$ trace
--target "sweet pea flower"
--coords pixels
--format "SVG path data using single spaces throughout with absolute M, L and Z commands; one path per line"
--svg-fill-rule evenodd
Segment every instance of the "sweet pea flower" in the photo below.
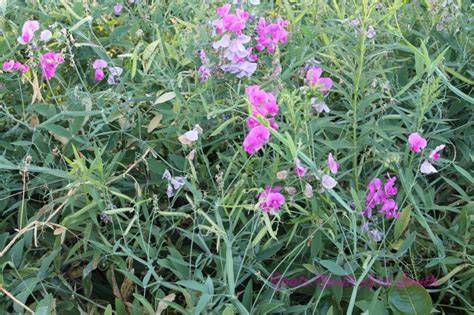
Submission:
M 106 68 L 108 64 L 107 63 L 105 60 L 101 59 L 96 59 L 93 63 L 92 67 L 94 68 L 92 69 L 101 69 Z
M 178 177 L 173 177 L 169 171 L 165 169 L 162 179 L 166 179 L 168 181 L 167 194 L 168 198 L 171 198 L 175 193 L 178 190 L 185 185 L 185 177 L 177 176 Z
M 420 168 L 420 172 L 424 174 L 430 174 L 437 173 L 437 170 L 435 168 L 429 161 L 425 160 L 421 165 Z
M 432 151 L 431 152 L 429 156 L 430 158 L 431 159 L 435 161 L 439 160 L 440 156 L 440 154 L 439 152 L 445 148 L 445 145 L 443 144 L 441 145 L 436 146 L 436 148 Z
M 250 131 L 245 138 L 243 144 L 244 150 L 249 154 L 253 154 L 261 149 L 268 141 L 270 137 L 270 132 L 266 127 L 262 126 L 257 126 L 250 130 Z
M 333 157 L 332 153 L 329 153 L 327 161 L 327 164 L 332 174 L 336 174 L 338 171 L 340 167 L 340 166 Z
M 317 111 L 319 113 L 325 112 L 328 113 L 330 112 L 330 110 L 326 103 L 323 101 L 317 101 L 316 98 L 314 98 L 311 100 L 313 109 Z
M 40 39 L 45 42 L 49 41 L 52 36 L 52 32 L 49 30 L 43 30 L 40 34 Z
M 279 111 L 279 108 L 277 104 L 275 96 L 272 93 L 266 92 L 257 85 L 253 85 L 246 88 L 245 92 L 252 106 L 252 111 L 263 116 L 272 115 L 277 115 Z
M 272 23 L 268 24 L 263 16 L 259 20 L 257 27 L 257 31 L 258 37 L 256 38 L 257 43 L 255 47 L 259 52 L 265 49 L 271 54 L 273 54 L 278 46 L 279 43 L 286 43 L 288 40 L 288 33 L 285 28 L 289 25 L 289 21 L 285 21 L 280 17 L 278 17 L 277 23 Z
M 7 61 L 3 63 L 3 67 L 2 67 L 4 71 L 10 72 L 14 70 L 15 62 L 15 60 L 11 60 Z
M 34 33 L 39 30 L 40 26 L 38 21 L 34 20 L 29 20 L 24 23 L 22 30 L 22 35 L 17 39 L 20 44 L 26 44 L 30 42 L 33 38 L 34 37 Z
M 369 25 L 367 32 L 367 38 L 370 39 L 374 38 L 376 36 L 376 32 L 373 26 L 371 25 Z
M 253 63 L 245 61 L 243 62 L 236 63 L 234 64 L 222 65 L 221 68 L 224 72 L 228 72 L 236 75 L 238 78 L 249 77 L 256 71 L 257 65 L 256 63 Z
M 276 214 L 280 211 L 280 207 L 285 203 L 285 197 L 280 193 L 281 187 L 267 187 L 260 195 L 258 199 L 259 206 L 264 213 Z
M 122 13 L 123 7 L 123 5 L 119 3 L 117 3 L 117 4 L 113 6 L 113 10 L 115 15 L 118 16 Z
M 418 133 L 413 133 L 409 135 L 408 140 L 409 145 L 412 152 L 418 153 L 427 146 L 427 141 Z
M 321 91 L 322 93 L 326 93 L 332 88 L 333 84 L 333 82 L 331 78 L 325 77 L 321 77 L 323 71 L 321 68 L 317 67 L 312 67 L 307 71 L 306 78 L 306 83 L 313 87 L 318 87 Z
M 95 74 L 94 79 L 97 81 L 101 81 L 105 76 L 105 75 L 102 69 L 99 68 L 95 70 Z
M 183 144 L 188 145 L 198 140 L 200 133 L 201 135 L 203 131 L 202 129 L 199 125 L 195 125 L 195 127 L 191 130 L 185 133 L 178 138 L 178 140 Z
M 109 72 L 109 76 L 107 82 L 110 85 L 114 85 L 117 83 L 114 78 L 120 76 L 123 72 L 123 68 L 119 67 L 110 67 L 108 68 Z
M 306 168 L 304 168 L 299 159 L 296 159 L 295 162 L 295 172 L 298 177 L 302 177 L 305 176 L 306 172 Z
M 337 181 L 333 178 L 330 176 L 325 174 L 325 175 L 322 176 L 321 182 L 322 186 L 326 189 L 330 189 L 334 188 L 337 184 Z
M 47 52 L 40 57 L 40 61 L 39 65 L 41 70 L 42 70 L 42 74 L 43 78 L 49 81 L 52 77 L 54 77 L 56 71 L 59 64 L 63 63 L 64 61 L 63 55 L 61 53 L 51 52 Z

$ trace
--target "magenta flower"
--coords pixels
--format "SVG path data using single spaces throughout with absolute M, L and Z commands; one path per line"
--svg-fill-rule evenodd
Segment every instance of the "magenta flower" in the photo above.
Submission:
M 429 156 L 430 158 L 431 159 L 435 161 L 439 160 L 440 156 L 440 154 L 439 152 L 445 148 L 445 145 L 443 144 L 441 145 L 436 146 L 436 148 L 432 151 L 431 152 Z
M 409 145 L 412 152 L 418 153 L 427 146 L 427 142 L 420 134 L 416 133 L 413 133 L 409 135 L 408 140 Z
M 217 14 L 223 18 L 214 21 L 213 24 L 216 28 L 218 33 L 222 33 L 225 31 L 232 32 L 237 35 L 241 35 L 242 30 L 246 27 L 246 23 L 249 17 L 249 13 L 240 9 L 237 9 L 235 14 L 229 14 L 230 9 L 231 5 L 230 4 L 226 4 L 221 7 L 217 9 Z
M 105 76 L 105 75 L 102 69 L 99 68 L 95 70 L 95 74 L 94 79 L 97 81 L 101 81 Z
M 398 192 L 397 188 L 395 187 L 394 186 L 397 179 L 397 177 L 396 176 L 392 177 L 389 176 L 388 180 L 387 181 L 384 185 L 384 191 L 387 196 L 392 196 L 397 194 Z
M 244 149 L 248 154 L 252 154 L 260 150 L 263 146 L 263 145 L 267 143 L 270 137 L 270 132 L 266 127 L 262 126 L 257 126 L 250 130 L 250 131 L 245 138 L 243 144 Z
M 313 87 L 318 87 L 321 91 L 322 93 L 326 93 L 332 88 L 333 84 L 333 82 L 331 78 L 325 77 L 321 77 L 323 71 L 321 68 L 317 67 L 311 67 L 308 71 L 306 77 L 306 83 Z
M 4 71 L 10 72 L 14 70 L 15 62 L 15 60 L 11 60 L 4 62 L 2 67 Z
M 332 174 L 336 174 L 338 171 L 340 167 L 340 166 L 333 157 L 332 153 L 329 153 L 327 161 L 327 164 Z
M 34 20 L 29 20 L 24 23 L 22 30 L 22 35 L 17 39 L 20 44 L 26 44 L 30 42 L 33 38 L 34 37 L 34 33 L 39 30 L 40 26 L 38 21 Z
M 51 52 L 47 52 L 40 57 L 40 61 L 39 65 L 41 70 L 42 70 L 42 74 L 43 78 L 49 81 L 52 77 L 54 77 L 56 71 L 59 64 L 63 63 L 64 61 L 63 55 L 61 53 Z
M 271 54 L 273 54 L 278 46 L 279 43 L 286 43 L 288 40 L 288 33 L 285 28 L 289 25 L 289 21 L 285 21 L 280 17 L 278 17 L 277 23 L 271 23 L 267 25 L 264 17 L 260 17 L 257 27 L 257 32 L 258 36 L 256 40 L 257 42 L 255 48 L 259 51 L 266 49 Z
M 400 215 L 398 211 L 398 204 L 392 199 L 388 198 L 395 195 L 399 192 L 394 186 L 397 178 L 389 176 L 387 182 L 383 186 L 382 190 L 382 181 L 378 178 L 372 179 L 368 186 L 368 191 L 366 199 L 366 206 L 363 212 L 364 216 L 370 219 L 372 216 L 372 211 L 377 205 L 381 205 L 379 212 L 383 214 L 388 218 L 398 218 Z
M 304 168 L 299 159 L 296 159 L 295 162 L 295 172 L 298 177 L 302 177 L 305 176 L 306 172 L 306 168 Z
M 277 104 L 275 96 L 271 93 L 268 93 L 263 90 L 258 85 L 254 85 L 246 88 L 245 92 L 252 106 L 252 110 L 255 114 L 259 114 L 263 116 L 272 115 L 277 115 L 279 111 L 279 108 Z
M 264 213 L 276 214 L 280 211 L 280 207 L 285 203 L 285 198 L 280 192 L 282 187 L 277 187 L 273 188 L 267 187 L 260 195 L 258 199 L 259 204 L 261 209 Z
M 391 217 L 399 218 L 400 214 L 401 213 L 397 212 L 398 206 L 396 202 L 392 199 L 387 199 L 389 200 L 385 200 L 383 204 L 381 210 L 380 208 L 380 213 L 384 214 L 387 218 L 393 218 Z

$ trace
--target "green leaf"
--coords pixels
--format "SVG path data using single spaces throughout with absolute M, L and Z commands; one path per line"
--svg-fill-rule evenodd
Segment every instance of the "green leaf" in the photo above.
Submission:
M 413 285 L 415 286 L 407 286 L 400 288 L 394 288 L 390 290 L 388 299 L 390 305 L 392 309 L 396 314 L 417 315 L 430 315 L 432 308 L 432 302 L 431 298 L 426 289 L 421 286 Z
M 350 273 L 346 271 L 340 266 L 335 262 L 330 260 L 321 260 L 320 263 L 322 266 L 329 270 L 332 274 L 340 276 L 344 276 L 349 274 Z
M 411 209 L 410 207 L 406 207 L 401 213 L 400 217 L 396 222 L 395 226 L 394 231 L 395 240 L 399 239 L 401 235 L 404 231 L 408 225 L 410 219 L 411 213 Z

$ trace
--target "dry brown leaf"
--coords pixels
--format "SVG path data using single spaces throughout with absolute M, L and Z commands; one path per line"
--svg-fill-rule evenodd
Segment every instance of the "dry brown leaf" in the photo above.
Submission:
M 36 100 L 41 101 L 43 101 L 43 96 L 42 98 L 41 91 L 37 75 L 35 71 L 32 71 L 33 75 L 33 82 L 29 81 L 32 85 L 33 90 L 32 101 L 31 103 L 33 104 Z
M 30 121 L 30 125 L 32 128 L 36 128 L 39 124 L 40 123 L 39 118 L 35 113 L 33 113 Z
M 66 137 L 61 136 L 54 133 L 50 133 L 53 135 L 54 139 L 60 142 L 64 145 L 66 145 L 68 143 L 69 139 Z
M 175 92 L 168 92 L 159 96 L 155 102 L 155 104 L 160 104 L 171 100 L 175 98 L 176 96 Z
M 161 113 L 156 113 L 154 117 L 151 120 L 149 124 L 147 129 L 148 133 L 151 133 L 152 131 L 162 125 L 160 124 L 162 117 L 163 117 Z
M 176 294 L 172 293 L 166 296 L 159 302 L 157 310 L 155 315 L 159 315 L 165 310 L 168 308 L 168 304 L 167 304 L 163 301 L 169 301 L 171 302 L 175 300 L 176 296 Z

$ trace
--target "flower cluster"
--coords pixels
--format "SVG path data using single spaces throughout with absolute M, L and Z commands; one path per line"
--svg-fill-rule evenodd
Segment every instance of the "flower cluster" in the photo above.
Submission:
M 252 37 L 244 33 L 251 18 L 249 12 L 237 7 L 234 13 L 231 13 L 231 5 L 229 3 L 217 8 L 216 13 L 220 17 L 212 22 L 215 33 L 215 39 L 211 46 L 220 60 L 218 68 L 225 72 L 234 74 L 237 78 L 249 77 L 257 70 L 257 56 L 254 52 L 254 48 L 258 51 L 266 50 L 272 55 L 280 43 L 286 43 L 288 40 L 288 33 L 285 28 L 290 24 L 279 17 L 277 23 L 271 23 L 267 24 L 265 18 L 261 17 L 256 28 L 256 31 L 258 35 L 255 39 L 255 47 L 248 47 L 252 45 Z M 202 81 L 206 81 L 211 74 L 211 71 L 207 59 L 202 57 L 206 54 L 201 52 L 201 65 L 198 72 L 201 77 Z
M 280 207 L 285 203 L 285 198 L 280 192 L 282 187 L 276 187 L 272 188 L 267 186 L 263 192 L 260 195 L 258 199 L 258 203 L 261 210 L 265 213 L 276 214 L 280 211 Z
M 423 163 L 421 164 L 420 168 L 420 172 L 424 174 L 430 174 L 437 173 L 437 171 L 430 161 L 438 161 L 440 158 L 440 152 L 445 148 L 444 144 L 436 146 L 429 154 L 429 159 L 425 159 Z M 426 147 L 428 143 L 426 139 L 422 137 L 419 133 L 411 133 L 408 138 L 408 142 L 410 150 L 415 153 L 421 153 Z
M 49 81 L 52 77 L 54 77 L 56 71 L 59 64 L 63 63 L 64 61 L 63 55 L 60 53 L 52 52 L 48 52 L 40 56 L 40 61 L 39 65 L 41 70 L 42 70 L 42 74 L 43 78 Z
M 6 61 L 3 65 L 3 70 L 8 72 L 12 72 L 18 70 L 19 70 L 23 73 L 24 73 L 28 72 L 29 68 L 29 66 L 20 62 L 13 60 L 8 60 L 10 61 Z
M 366 206 L 362 214 L 369 219 L 372 217 L 372 210 L 376 208 L 376 206 L 381 206 L 379 212 L 384 215 L 388 218 L 399 218 L 400 214 L 398 211 L 398 205 L 393 198 L 398 192 L 397 188 L 395 187 L 395 183 L 397 179 L 397 176 L 391 177 L 389 176 L 386 182 L 382 186 L 382 180 L 378 178 L 372 179 L 368 186 L 368 193 L 366 199 Z
M 101 59 L 97 59 L 93 62 L 92 66 L 95 71 L 94 76 L 95 81 L 99 81 L 103 80 L 105 76 L 104 69 L 107 68 L 108 67 L 108 69 L 109 75 L 107 82 L 109 85 L 113 85 L 117 84 L 116 79 L 118 77 L 123 73 L 123 68 L 119 67 L 109 67 L 108 66 L 108 64 L 105 60 Z
M 257 117 L 262 117 L 267 118 L 271 128 L 277 129 L 279 127 L 275 122 L 274 117 L 279 113 L 279 108 L 274 95 L 261 89 L 257 84 L 246 88 L 246 94 L 251 105 L 251 117 L 248 118 L 247 122 L 247 126 L 250 130 L 243 142 L 244 149 L 248 154 L 252 154 L 260 150 L 266 142 L 267 143 L 270 137 L 270 132 L 268 128 L 260 124 Z
M 308 70 L 306 76 L 306 84 L 311 87 L 312 91 L 315 96 L 311 98 L 311 105 L 316 111 L 320 113 L 324 112 L 328 113 L 330 110 L 326 103 L 325 104 L 324 98 L 332 87 L 333 83 L 332 79 L 328 77 L 322 77 L 323 70 L 321 68 L 312 66 Z
M 184 186 L 186 178 L 185 177 L 177 176 L 173 177 L 169 171 L 165 169 L 162 179 L 166 179 L 168 182 L 167 190 L 167 194 L 168 198 L 171 198 L 175 193 L 177 191 L 182 187 Z
M 285 28 L 288 27 L 289 23 L 288 21 L 284 21 L 281 17 L 278 17 L 277 23 L 267 23 L 264 17 L 260 17 L 257 27 L 258 38 L 257 36 L 256 40 L 257 43 L 255 47 L 258 51 L 262 51 L 266 49 L 271 54 L 273 54 L 280 43 L 286 43 L 288 40 L 288 33 Z

